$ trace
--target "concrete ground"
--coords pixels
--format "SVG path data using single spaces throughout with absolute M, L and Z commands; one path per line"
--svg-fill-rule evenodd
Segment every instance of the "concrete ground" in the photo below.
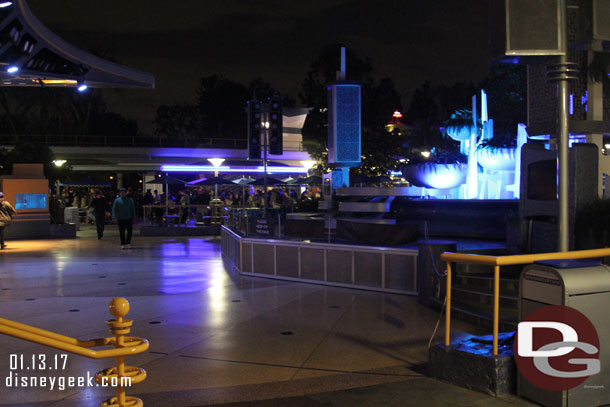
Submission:
M 438 312 L 418 305 L 412 297 L 240 276 L 231 273 L 223 266 L 218 239 L 134 237 L 131 250 L 120 251 L 116 227 L 110 226 L 103 240 L 97 241 L 94 230 L 87 228 L 74 240 L 8 242 L 8 249 L 0 252 L 0 316 L 82 339 L 109 336 L 104 322 L 109 318 L 107 305 L 113 297 L 122 296 L 129 300 L 132 309 L 127 317 L 135 320 L 131 335 L 148 338 L 152 346 L 146 353 L 126 358 L 128 365 L 146 368 L 148 379 L 128 390 L 128 394 L 141 396 L 146 406 L 210 406 L 270 407 L 283 406 L 495 406 L 529 405 L 516 397 L 495 398 L 425 377 L 428 343 L 439 318 Z M 112 389 L 97 387 L 68 387 L 67 377 L 90 375 L 113 364 L 110 360 L 92 360 L 68 354 L 65 367 L 60 352 L 0 334 L 0 406 L 94 407 L 112 394 Z M 15 386 L 31 376 L 45 376 L 55 380 L 55 388 Z M 457 338 L 476 330 L 454 321 L 452 334 Z M 44 357 L 45 366 L 31 364 L 33 355 L 39 363 Z M 435 341 L 441 340 L 442 323 Z M 66 388 L 58 389 L 61 380 L 65 380 Z

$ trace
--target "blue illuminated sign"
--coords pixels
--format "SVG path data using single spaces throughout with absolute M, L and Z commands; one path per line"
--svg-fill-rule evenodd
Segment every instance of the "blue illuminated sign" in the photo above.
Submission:
M 45 209 L 47 206 L 47 198 L 46 194 L 15 194 L 15 208 L 19 210 L 20 209 Z
M 360 85 L 354 84 L 341 84 L 330 85 L 328 89 L 329 103 L 329 162 L 346 166 L 358 165 L 361 161 L 361 90 Z

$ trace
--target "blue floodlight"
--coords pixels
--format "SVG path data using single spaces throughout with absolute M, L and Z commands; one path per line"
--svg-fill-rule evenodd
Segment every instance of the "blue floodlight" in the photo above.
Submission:
M 15 73 L 19 71 L 19 67 L 12 65 L 7 68 L 7 72 L 11 74 Z
M 79 92 L 83 92 L 87 90 L 88 88 L 88 86 L 86 84 L 82 83 L 80 85 L 79 83 L 77 89 Z
M 5 2 L 1 2 L 0 4 L 0 8 L 3 8 L 11 6 L 14 3 L 12 2 L 9 1 Z

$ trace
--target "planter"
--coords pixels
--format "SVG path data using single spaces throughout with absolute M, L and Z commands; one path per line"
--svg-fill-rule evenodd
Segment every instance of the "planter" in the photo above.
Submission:
M 450 189 L 455 188 L 466 182 L 468 164 L 457 163 L 453 164 L 444 164 L 426 163 L 406 166 L 403 171 L 403 175 L 412 185 L 434 189 Z
M 499 171 L 514 170 L 516 163 L 516 148 L 494 148 L 487 147 L 485 148 L 481 148 L 477 150 L 477 155 L 478 163 L 485 169 L 491 171 Z
M 475 130 L 473 125 L 464 125 L 460 126 L 448 126 L 446 130 L 447 135 L 448 135 L 454 140 L 459 141 L 463 141 L 470 140 L 471 134 Z

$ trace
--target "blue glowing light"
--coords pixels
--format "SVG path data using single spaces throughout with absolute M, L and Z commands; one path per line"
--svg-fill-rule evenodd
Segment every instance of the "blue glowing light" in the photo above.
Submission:
M 442 173 L 438 174 L 430 175 L 426 178 L 428 184 L 434 188 L 439 189 L 445 189 L 455 187 L 457 183 L 456 180 L 458 180 L 458 175 L 454 173 L 450 172 L 448 173 Z
M 220 172 L 239 173 L 264 173 L 264 166 L 250 167 L 241 167 L 219 166 L 217 169 L 210 165 L 161 165 L 161 171 L 166 172 L 213 172 L 217 170 Z M 272 173 L 308 173 L 307 169 L 303 167 L 291 167 L 271 166 L 267 166 L 267 172 Z
M 77 88 L 77 89 L 79 92 L 83 92 L 87 90 L 88 88 L 89 87 L 85 84 L 79 84 Z
M 19 71 L 19 67 L 12 65 L 14 66 L 10 66 L 7 68 L 7 72 L 11 74 L 15 73 Z
M 3 8 L 11 6 L 13 3 L 9 1 L 5 2 L 0 3 L 0 8 Z
M 571 94 L 569 96 L 569 114 L 572 115 L 574 114 L 574 96 L 575 95 Z
M 413 185 L 423 187 L 437 189 L 448 189 L 455 188 L 466 182 L 467 164 L 437 164 L 429 163 L 427 164 L 414 165 L 406 167 L 404 174 L 405 178 L 410 181 Z
M 586 135 L 582 134 L 574 134 L 570 133 L 569 136 L 569 145 L 570 149 L 573 145 L 573 144 L 580 143 L 585 143 L 587 142 L 586 137 Z
M 487 170 L 493 171 L 506 170 L 514 170 L 516 163 L 516 148 L 485 148 L 477 150 L 477 156 L 479 165 Z

